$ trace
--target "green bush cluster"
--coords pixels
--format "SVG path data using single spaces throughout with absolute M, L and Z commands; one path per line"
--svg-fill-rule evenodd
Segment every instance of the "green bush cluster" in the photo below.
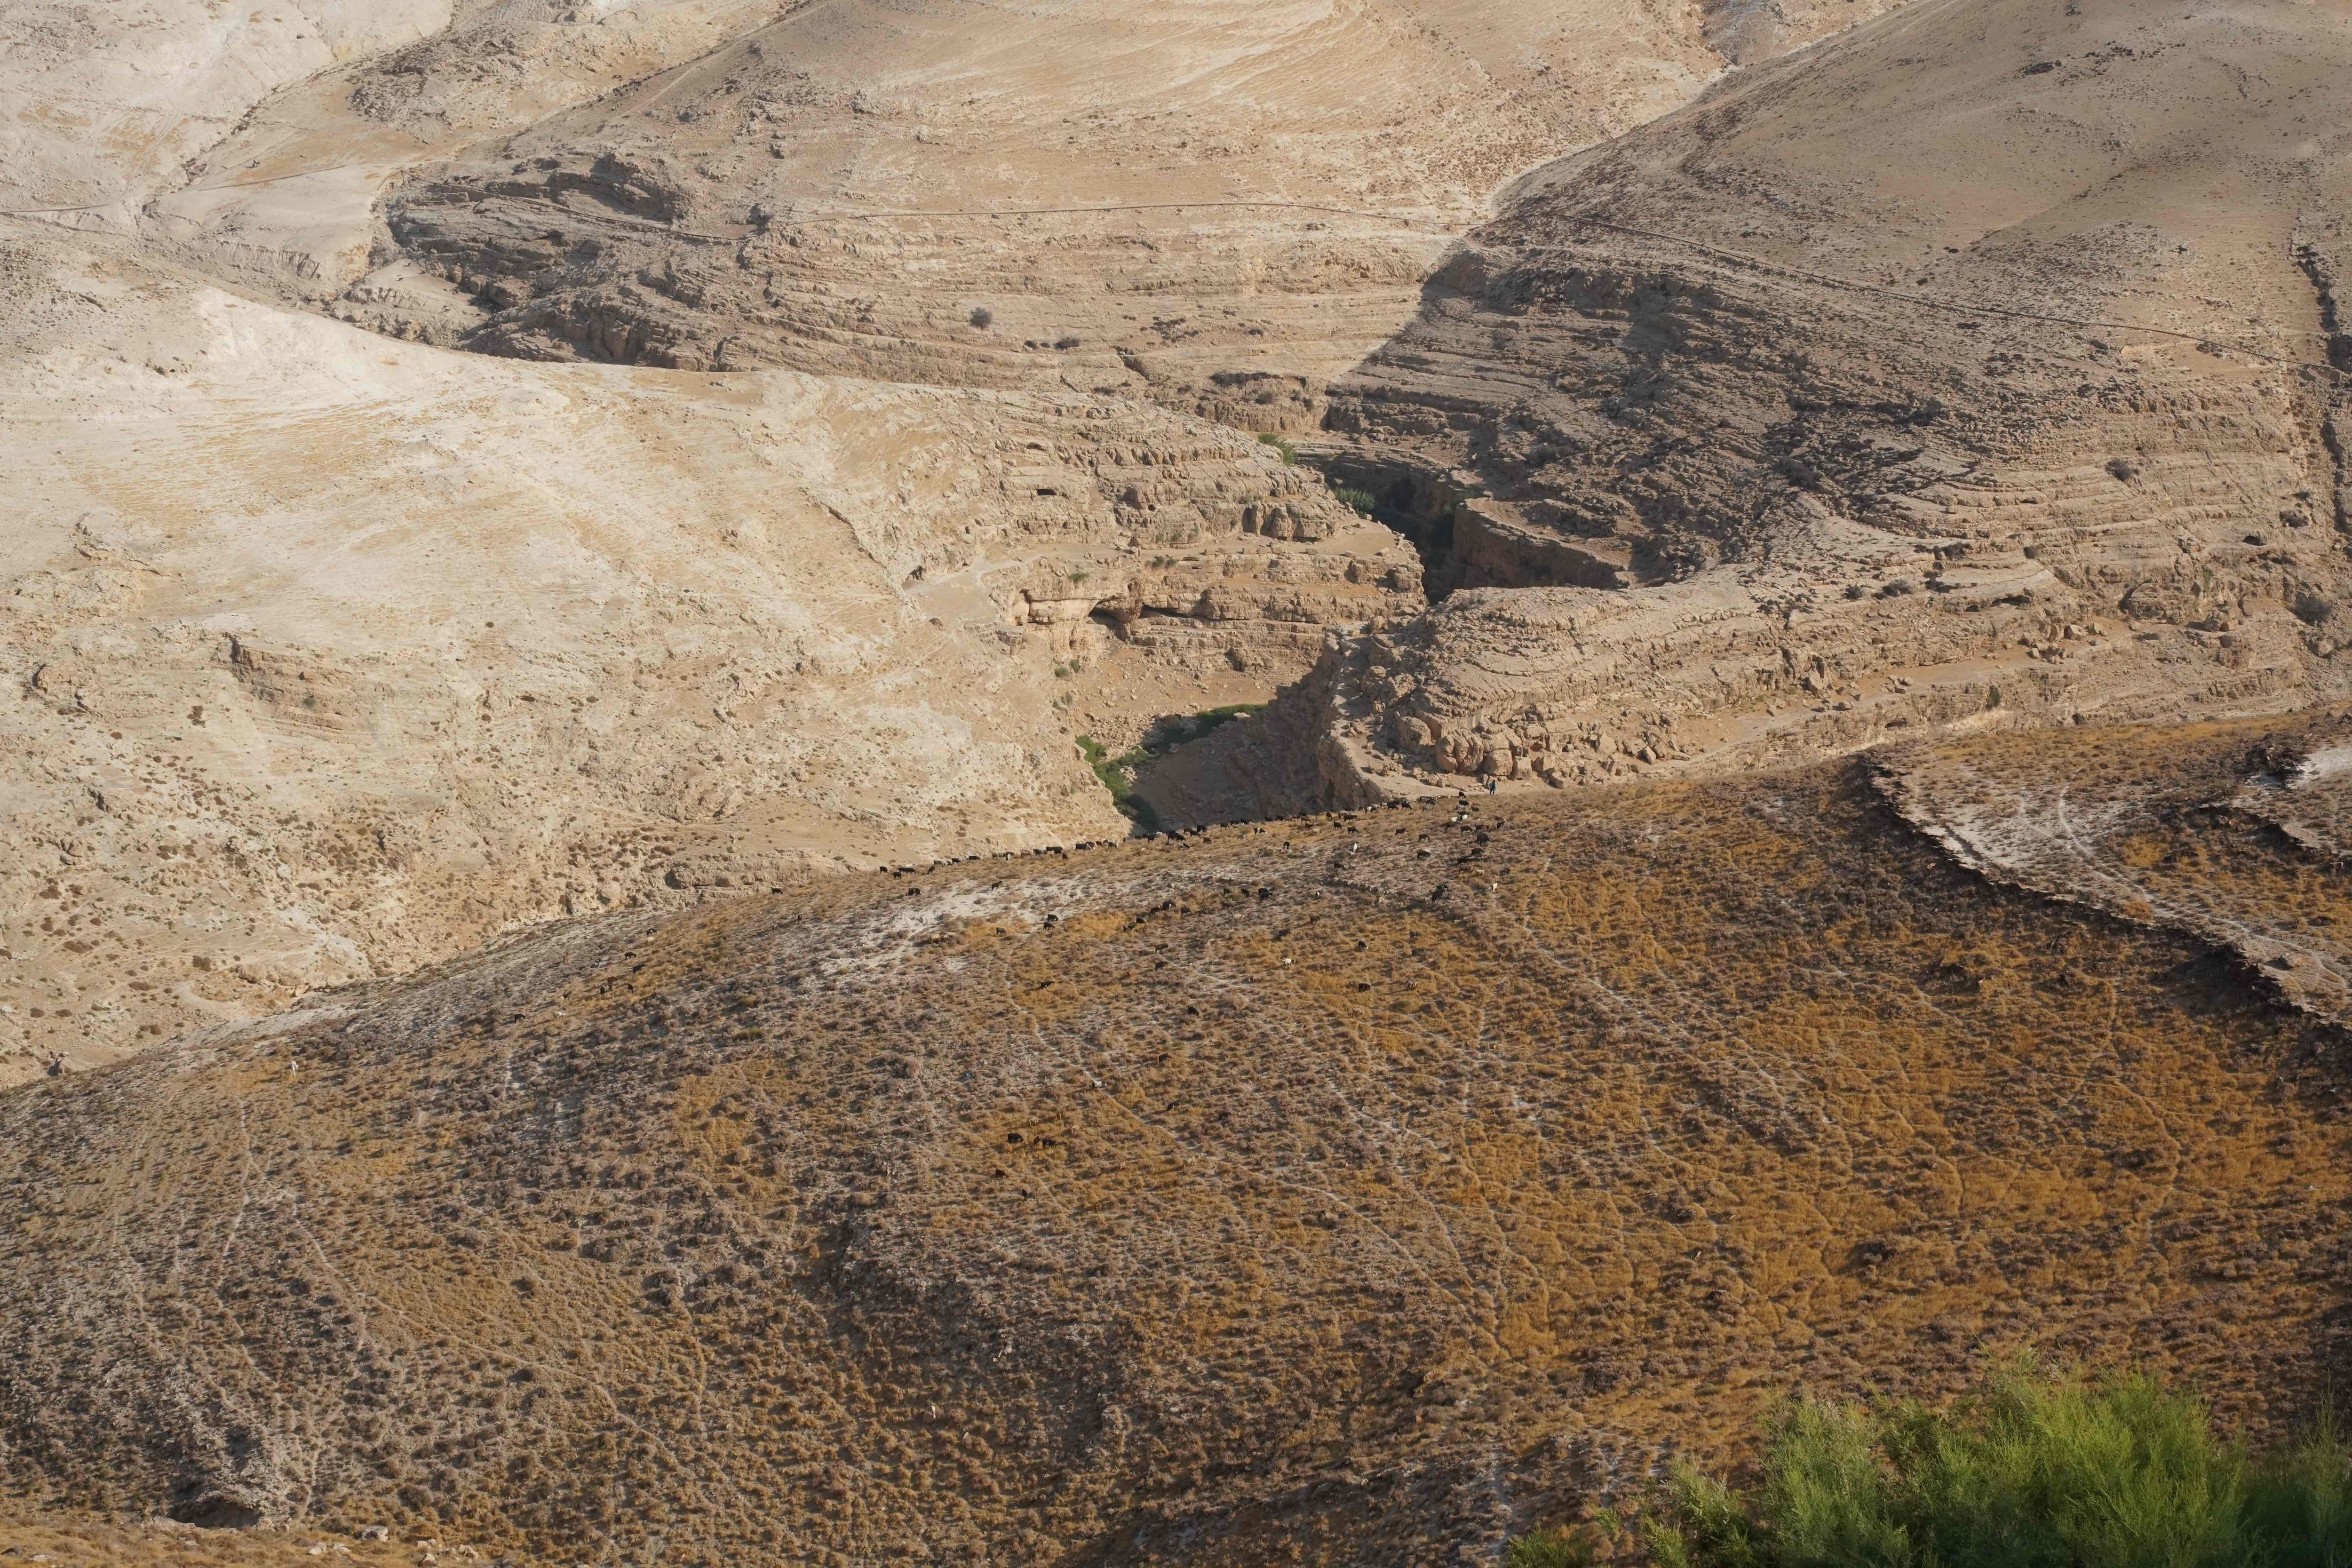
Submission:
M 1510 1541 L 1505 1554 L 1503 1568 L 1591 1568 L 1599 1555 L 1596 1537 L 1590 1531 L 1547 1529 Z
M 1102 743 L 1085 734 L 1075 738 L 1082 755 L 1124 810 L 1131 795 L 1134 770 L 1149 759 L 1147 752 L 1139 749 L 1114 757 Z
M 1907 1402 L 1860 1409 L 1794 1405 L 1774 1426 L 1759 1486 L 1739 1491 L 1690 1470 L 1676 1475 L 1664 1507 L 1642 1533 L 1660 1568 L 2352 1568 L 2352 1455 L 2330 1418 L 2264 1457 L 2213 1435 L 2203 1407 L 2141 1375 L 2094 1381 L 2042 1374 L 2026 1366 L 2002 1375 L 1946 1411 Z
M 1238 703 L 1212 708 L 1174 721 L 1164 721 L 1155 727 L 1155 736 L 1147 739 L 1146 749 L 1153 755 L 1203 737 L 1231 721 L 1251 716 L 1262 710 L 1267 705 L 1261 703 Z M 1161 743 L 1157 732 L 1164 731 L 1168 737 L 1166 743 Z
M 1138 748 L 1114 757 L 1103 744 L 1087 735 L 1075 737 L 1081 754 L 1111 795 L 1117 808 L 1148 832 L 1158 830 L 1159 820 L 1148 804 L 1132 793 L 1136 772 L 1150 761 L 1181 745 L 1203 737 L 1225 724 L 1260 711 L 1264 705 L 1244 703 L 1214 708 L 1187 716 L 1172 716 L 1157 723 Z

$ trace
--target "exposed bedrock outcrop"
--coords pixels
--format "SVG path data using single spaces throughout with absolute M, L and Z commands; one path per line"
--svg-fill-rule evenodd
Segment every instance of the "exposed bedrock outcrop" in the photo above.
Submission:
M 1332 390 L 1326 432 L 1301 448 L 1417 544 L 1437 606 L 1423 620 L 1336 640 L 1302 699 L 1321 704 L 1316 789 L 1330 799 L 1475 778 L 1526 787 L 1850 748 L 1923 727 L 2277 710 L 2346 689 L 2345 334 L 2336 292 L 2347 190 L 2346 134 L 2319 112 L 2352 60 L 2342 19 L 2285 4 L 2179 19 L 2094 2 L 2063 17 L 2008 2 L 1917 6 L 1740 77 L 1687 110 L 1530 176 L 1506 216 L 1475 234 L 1428 284 L 1420 317 Z
M 1081 0 L 1011 23 L 998 7 L 958 0 L 908 6 L 854 1 L 801 7 L 691 64 L 421 171 L 388 193 L 384 267 L 334 305 L 352 321 L 504 354 L 705 368 L 762 365 L 961 385 L 1111 388 L 1255 431 L 1310 431 L 1320 422 L 1328 385 L 1412 315 L 1419 286 L 1515 174 L 1686 101 L 1731 58 L 1778 51 L 1883 6 L 1782 7 L 1768 37 L 1724 15 L 1612 1 L 1429 0 L 1192 0 L 1145 7 Z M 453 311 L 413 279 L 419 269 L 466 301 Z
M 0 758 L 0 909 L 12 961 L 0 976 L 0 1082 L 37 1073 L 57 1051 L 79 1069 L 197 1025 L 279 1008 L 306 990 L 425 963 L 532 920 L 771 886 L 809 872 L 1118 836 L 1128 828 L 1070 742 L 1080 713 L 1124 702 L 1146 721 L 1211 674 L 1265 691 L 1311 668 L 1329 624 L 1397 616 L 1423 603 L 1410 548 L 1249 436 L 1131 401 L 878 384 L 775 372 L 713 380 L 607 366 L 515 363 L 397 343 L 46 240 L 0 246 L 0 266 L 32 309 L 0 328 L 0 418 L 20 459 L 0 483 L 17 526 L 0 531 L 0 700 L 12 742 Z

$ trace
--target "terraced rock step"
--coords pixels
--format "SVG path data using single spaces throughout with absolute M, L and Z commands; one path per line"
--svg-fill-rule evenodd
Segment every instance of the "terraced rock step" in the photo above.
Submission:
M 2336 293 L 2352 206 L 2346 144 L 2325 111 L 2352 58 L 2341 15 L 2287 4 L 2158 17 L 2136 5 L 1939 0 L 1738 74 L 1686 109 L 1533 174 L 1428 283 L 1419 317 L 1331 390 L 1326 430 L 1301 449 L 1416 542 L 1436 608 L 1421 626 L 1372 630 L 1339 647 L 1312 686 L 1311 780 L 1295 804 L 1356 803 L 1440 780 L 1495 779 L 1506 789 L 1610 780 L 1633 765 L 1726 769 L 1865 746 L 1948 726 L 2243 715 L 2344 696 L 2346 387 Z M 2208 94 L 2223 70 L 2262 87 Z
M 392 257 L 331 307 L 359 321 L 499 353 L 704 368 L 764 365 L 950 384 L 1114 389 L 1255 431 L 1307 431 L 1321 422 L 1326 387 L 1412 316 L 1422 282 L 1513 174 L 1688 100 L 1726 61 L 1698 12 L 1600 2 L 1193 0 L 1141 7 L 1086 0 L 1021 16 L 971 0 L 933 0 L 916 7 L 849 0 L 798 8 L 691 64 L 419 173 L 389 191 L 383 210 Z M 1789 7 L 1784 26 L 1739 47 L 1770 53 L 1885 7 Z M 464 306 L 436 303 L 436 285 L 454 288 Z

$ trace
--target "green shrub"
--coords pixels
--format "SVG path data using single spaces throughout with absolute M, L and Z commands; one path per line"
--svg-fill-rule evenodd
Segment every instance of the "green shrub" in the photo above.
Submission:
M 1264 710 L 1266 705 L 1262 703 L 1240 703 L 1223 706 L 1200 711 L 1182 721 L 1174 743 L 1185 743 L 1202 737 L 1234 721 L 1250 717 Z
M 1371 492 L 1351 488 L 1339 488 L 1332 492 L 1341 503 L 1368 517 L 1373 514 L 1377 503 Z
M 1281 456 L 1286 466 L 1295 466 L 1298 460 L 1295 447 L 1285 437 L 1277 434 L 1266 433 L 1257 437 L 1260 443 L 1275 448 Z
M 1137 770 L 1176 747 L 1203 737 L 1229 722 L 1255 714 L 1265 705 L 1244 703 L 1211 709 L 1192 715 L 1171 715 L 1156 723 L 1137 748 L 1122 755 L 1112 756 L 1105 746 L 1089 736 L 1075 737 L 1082 755 L 1113 797 L 1115 806 L 1146 831 L 1156 831 L 1160 824 L 1149 805 L 1132 793 Z
M 1512 1540 L 1506 1549 L 1502 1568 L 1591 1568 L 1596 1560 L 1596 1543 L 1587 1532 L 1546 1528 Z
M 1855 1409 L 1796 1404 L 1775 1423 L 1759 1486 L 1741 1493 L 1688 1469 L 1676 1475 L 1666 1506 L 1644 1532 L 1654 1559 L 1664 1568 L 2352 1568 L 2352 1454 L 2327 1422 L 2263 1459 L 2213 1436 L 2201 1405 L 2139 1375 L 2090 1382 L 2022 1367 L 1944 1411 L 1910 1402 Z
M 2344 1568 L 2352 1563 L 2352 1473 L 2347 1473 L 2347 1447 L 2330 1415 L 2252 1470 L 2242 1513 L 2255 1537 L 2279 1544 L 2271 1560 L 2288 1568 Z
M 1112 796 L 1116 808 L 1147 831 L 1156 830 L 1159 821 L 1148 803 L 1133 795 L 1134 772 L 1150 759 L 1150 753 L 1141 748 L 1114 758 L 1106 746 L 1087 735 L 1075 737 L 1081 754 Z

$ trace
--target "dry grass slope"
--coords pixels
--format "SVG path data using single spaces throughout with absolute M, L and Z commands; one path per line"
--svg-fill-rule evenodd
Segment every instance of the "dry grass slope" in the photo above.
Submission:
M 1990 886 L 1909 833 L 1854 773 L 1816 773 L 1452 811 L 1389 809 L 1076 853 L 838 880 L 684 915 L 583 921 L 253 1030 L 0 1097 L 0 1201 L 25 1218 L 0 1247 L 0 1473 L 20 1501 L 129 1518 L 246 1508 L 314 1529 L 383 1523 L 506 1551 L 642 1562 L 1415 1563 L 1480 1558 L 1509 1533 L 1640 1491 L 1669 1452 L 1734 1460 L 1777 1394 L 1884 1384 L 1932 1395 L 2016 1346 L 2139 1362 L 2210 1392 L 2227 1418 L 2271 1430 L 2344 1373 L 2341 1038 L 2265 999 L 2206 943 Z
M 305 1568 L 321 1563 L 343 1565 L 415 1564 L 427 1555 L 466 1563 L 484 1560 L 477 1548 L 429 1535 L 397 1543 L 349 1539 L 313 1531 L 226 1532 L 165 1521 L 124 1524 L 87 1517 L 21 1514 L 0 1510 L 0 1561 L 67 1564 L 98 1563 L 127 1568 Z
M 2277 721 L 2201 725 L 2181 730 L 2116 726 L 2062 741 L 2000 733 L 1889 760 L 1878 785 L 1903 813 L 1967 863 L 1998 879 L 2126 919 L 2194 935 L 2230 950 L 2290 1004 L 2338 1025 L 2352 1021 L 2352 955 L 2337 928 L 2352 921 L 2352 888 L 2341 821 L 2347 789 L 2344 712 L 2327 709 Z

